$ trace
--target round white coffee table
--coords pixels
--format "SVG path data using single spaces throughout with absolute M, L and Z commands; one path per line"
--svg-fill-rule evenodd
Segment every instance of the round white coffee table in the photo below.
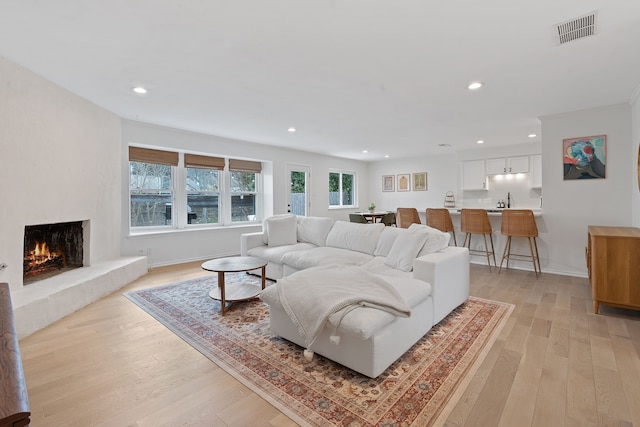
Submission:
M 218 273 L 218 287 L 212 290 L 208 295 L 213 299 L 221 301 L 221 309 L 223 316 L 227 309 L 226 302 L 244 301 L 254 299 L 265 287 L 265 278 L 267 261 L 257 257 L 243 256 L 229 257 L 215 259 L 205 262 L 200 266 L 205 270 Z M 229 289 L 225 289 L 225 273 L 230 272 L 245 272 L 258 269 L 261 269 L 261 277 L 262 275 L 261 287 L 254 284 L 246 283 L 230 286 Z

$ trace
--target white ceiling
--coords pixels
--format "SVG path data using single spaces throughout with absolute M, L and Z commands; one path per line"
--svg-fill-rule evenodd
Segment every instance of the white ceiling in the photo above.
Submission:
M 540 134 L 540 116 L 631 101 L 640 83 L 640 0 L 484 0 L 435 1 L 397 0 L 227 0 L 0 0 L 0 55 L 15 62 L 122 117 L 197 132 L 363 160 L 381 160 L 385 154 L 394 158 L 475 149 L 477 139 L 485 140 L 485 147 L 531 143 L 530 133 Z M 555 43 L 554 25 L 594 11 L 598 13 L 597 35 L 559 46 Z M 477 79 L 486 85 L 477 92 L 468 91 L 467 85 Z M 130 89 L 139 84 L 150 90 L 146 95 L 134 95 Z

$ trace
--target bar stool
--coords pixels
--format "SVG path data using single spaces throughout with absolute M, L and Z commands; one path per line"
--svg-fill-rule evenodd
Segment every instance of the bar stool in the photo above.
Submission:
M 466 233 L 463 245 L 469 249 L 469 253 L 475 255 L 486 255 L 487 260 L 490 272 L 491 270 L 490 255 L 493 256 L 494 262 L 494 266 L 497 266 L 495 255 L 494 246 L 492 238 L 492 228 L 487 213 L 485 209 L 463 209 L 461 211 L 461 231 Z M 480 251 L 473 251 L 470 249 L 471 245 L 471 234 L 482 234 L 484 238 L 485 248 L 484 253 Z M 489 251 L 487 243 L 487 236 L 488 234 L 491 245 L 491 251 Z
M 508 236 L 499 271 L 500 273 L 505 257 L 507 261 L 506 268 L 509 268 L 509 261 L 513 256 L 514 259 L 529 260 L 529 255 L 511 254 L 511 245 L 512 237 L 527 237 L 529 242 L 530 256 L 537 279 L 541 271 L 540 263 L 536 239 L 538 235 L 538 231 L 534 215 L 531 210 L 522 210 L 511 209 L 502 211 L 501 235 Z
M 421 224 L 421 221 L 418 212 L 416 208 L 397 208 L 396 215 L 397 226 L 400 228 L 407 228 L 414 223 Z
M 448 209 L 440 208 L 426 208 L 426 222 L 428 226 L 435 228 L 441 231 L 446 233 L 451 232 L 453 236 L 454 244 L 456 247 L 457 245 L 455 230 L 451 217 Z

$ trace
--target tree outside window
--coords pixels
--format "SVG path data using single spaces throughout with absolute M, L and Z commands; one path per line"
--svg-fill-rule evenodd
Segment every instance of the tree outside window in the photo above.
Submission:
M 187 193 L 187 215 L 189 224 L 216 224 L 220 222 L 219 217 L 219 171 L 214 169 L 186 167 L 187 175 L 186 185 Z
M 231 218 L 232 222 L 249 221 L 256 219 L 256 173 L 252 172 L 234 171 L 230 171 L 230 178 L 231 204 Z
M 132 227 L 162 226 L 171 224 L 171 207 L 173 200 L 173 193 L 171 189 L 172 175 L 172 170 L 171 166 L 166 165 L 131 161 L 130 166 L 130 218 Z

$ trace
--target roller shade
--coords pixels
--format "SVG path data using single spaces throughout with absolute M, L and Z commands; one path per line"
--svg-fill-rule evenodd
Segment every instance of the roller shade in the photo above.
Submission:
M 174 166 L 178 166 L 179 156 L 177 152 L 173 152 L 158 150 L 129 146 L 129 161 L 141 162 Z
M 224 170 L 225 164 L 225 159 L 223 158 L 191 154 L 184 154 L 184 163 L 185 167 L 198 168 L 214 169 L 219 170 Z
M 262 166 L 261 162 L 247 161 L 246 160 L 230 159 L 229 162 L 229 170 L 232 171 L 250 172 L 259 173 L 261 172 Z

